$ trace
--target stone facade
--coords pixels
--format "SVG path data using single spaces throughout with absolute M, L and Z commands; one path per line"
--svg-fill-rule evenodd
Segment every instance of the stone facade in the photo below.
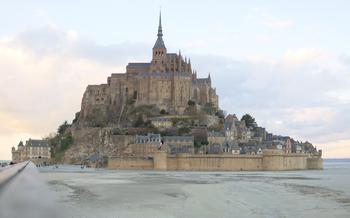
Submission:
M 159 128 L 168 128 L 172 127 L 173 123 L 171 119 L 170 118 L 162 117 L 156 117 L 151 119 L 151 124 L 156 127 Z
M 207 78 L 197 78 L 197 72 L 192 68 L 190 59 L 184 58 L 180 53 L 168 53 L 163 40 L 163 34 L 160 16 L 157 38 L 156 42 L 152 50 L 152 61 L 143 63 L 129 63 L 126 68 L 126 73 L 113 73 L 107 80 L 107 84 L 95 85 L 89 85 L 84 94 L 81 105 L 80 120 L 86 118 L 92 113 L 94 109 L 99 108 L 110 113 L 115 113 L 114 119 L 118 120 L 118 114 L 121 114 L 126 103 L 131 100 L 135 102 L 135 105 L 156 105 L 160 111 L 163 109 L 169 113 L 174 114 L 182 114 L 188 105 L 188 101 L 191 100 L 203 105 L 209 103 L 217 108 L 219 107 L 218 96 L 216 93 L 216 89 L 212 87 L 210 73 Z
M 12 161 L 16 163 L 19 163 L 25 161 L 30 160 L 36 164 L 37 165 L 45 165 L 49 163 L 51 158 L 51 149 L 47 140 L 40 140 L 30 139 L 26 141 L 25 146 L 22 141 L 19 143 L 16 151 L 15 147 L 12 147 Z
M 192 136 L 165 136 L 163 137 L 164 143 L 170 150 L 168 151 L 172 154 L 183 153 L 194 153 L 194 137 Z

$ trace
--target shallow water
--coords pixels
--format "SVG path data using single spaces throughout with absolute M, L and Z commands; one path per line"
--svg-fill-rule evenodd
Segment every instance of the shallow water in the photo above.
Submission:
M 61 166 L 57 169 L 50 167 L 40 169 L 42 179 L 46 181 L 51 191 L 59 195 L 57 207 L 63 208 L 62 213 L 70 217 L 347 217 L 350 217 L 350 160 L 325 160 L 325 170 L 305 171 L 259 172 L 172 172 L 125 170 L 108 170 L 82 169 L 70 166 Z

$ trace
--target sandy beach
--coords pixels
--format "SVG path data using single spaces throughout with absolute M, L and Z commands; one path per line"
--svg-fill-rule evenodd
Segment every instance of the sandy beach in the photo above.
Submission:
M 169 172 L 149 171 L 99 170 L 68 166 L 61 166 L 57 169 L 52 167 L 40 168 L 40 177 L 48 186 L 50 191 L 57 195 L 57 207 L 67 217 L 215 217 L 346 217 L 350 216 L 350 162 L 346 161 L 325 161 L 325 169 L 321 171 L 252 172 Z

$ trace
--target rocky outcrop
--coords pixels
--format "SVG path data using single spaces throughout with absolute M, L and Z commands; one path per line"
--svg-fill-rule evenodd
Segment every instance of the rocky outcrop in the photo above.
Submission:
M 72 135 L 74 139 L 74 143 L 65 153 L 63 162 L 66 163 L 79 164 L 94 157 L 94 159 L 99 158 L 111 156 L 119 156 L 127 146 L 128 144 L 133 143 L 135 139 L 133 135 L 114 135 L 114 128 L 108 127 L 104 128 L 90 127 L 86 127 L 82 128 L 71 128 Z

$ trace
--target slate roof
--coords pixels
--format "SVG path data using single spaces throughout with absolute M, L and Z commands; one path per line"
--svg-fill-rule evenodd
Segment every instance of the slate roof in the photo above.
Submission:
M 167 142 L 172 141 L 193 141 L 194 139 L 194 137 L 192 136 L 165 136 L 163 137 L 164 141 L 169 141 Z
M 143 77 L 171 77 L 175 76 L 182 77 L 191 77 L 191 74 L 186 72 L 140 72 L 136 74 Z
M 48 147 L 49 145 L 48 141 L 46 140 L 28 139 L 30 140 L 26 141 L 26 146 L 31 147 Z
M 165 44 L 163 40 L 162 37 L 158 37 L 155 44 L 153 48 L 156 49 L 165 49 L 165 47 L 166 49 Z
M 218 132 L 210 131 L 212 132 L 208 132 L 208 137 L 224 137 L 224 134 L 222 132 Z
M 145 63 L 131 62 L 130 64 L 129 62 L 127 66 L 130 67 L 146 67 L 150 66 L 150 63 Z
M 200 78 L 193 80 L 193 83 L 196 84 L 205 84 L 210 83 L 210 79 L 206 78 Z

